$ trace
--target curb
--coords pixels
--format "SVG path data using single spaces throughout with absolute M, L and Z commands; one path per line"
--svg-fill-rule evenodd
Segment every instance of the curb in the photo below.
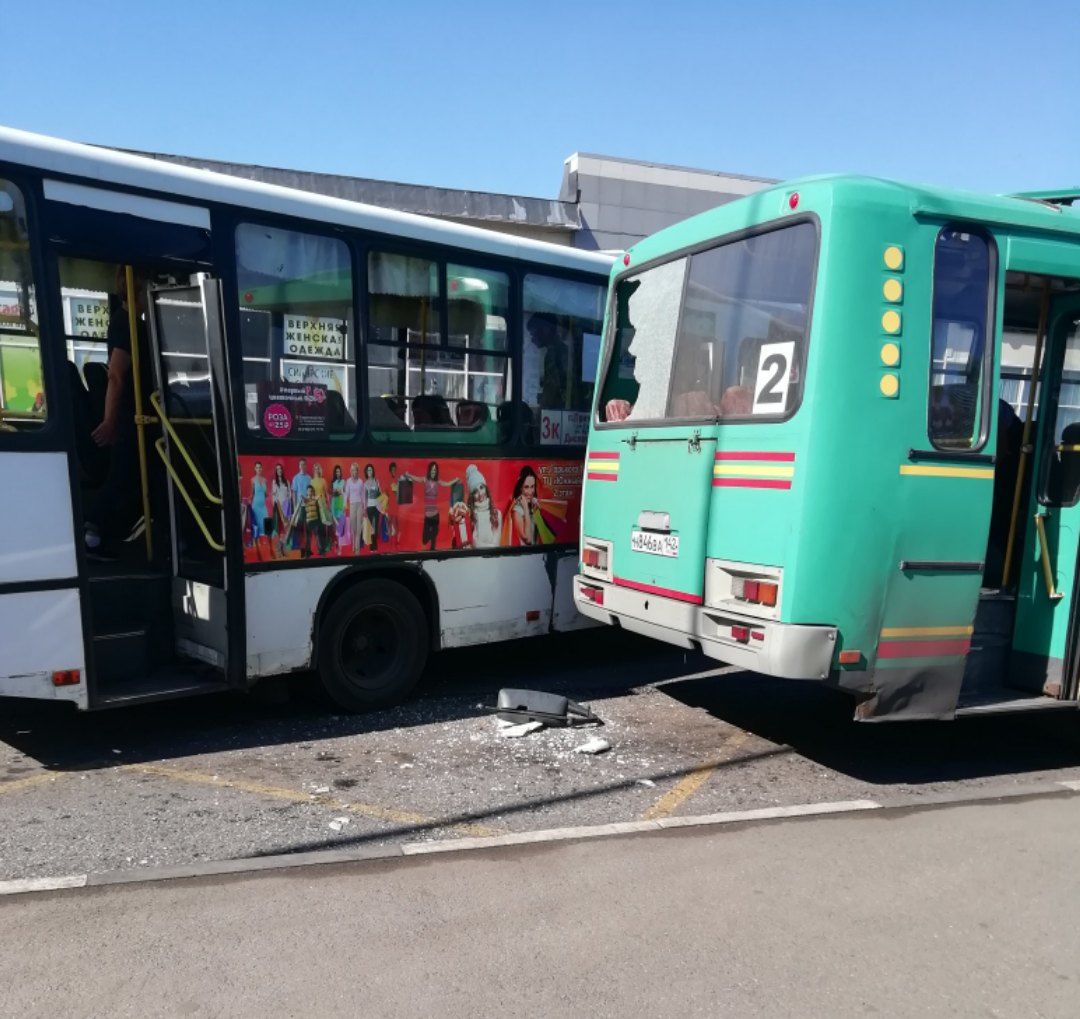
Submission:
M 570 841 L 580 841 L 687 828 L 715 828 L 865 812 L 883 812 L 888 816 L 932 809 L 1047 797 L 1067 798 L 1080 793 L 1080 780 L 1067 780 L 1016 787 L 940 794 L 932 797 L 907 796 L 884 803 L 870 799 L 801 804 L 660 819 L 530 831 L 487 837 L 470 837 L 421 842 L 408 842 L 388 847 L 327 850 L 142 869 L 128 869 L 52 877 L 24 878 L 0 881 L 0 897 L 85 888 L 242 875 L 441 854 Z

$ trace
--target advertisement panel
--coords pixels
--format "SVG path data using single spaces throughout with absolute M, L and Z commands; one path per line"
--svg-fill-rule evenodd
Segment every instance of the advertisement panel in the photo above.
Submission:
M 411 552 L 572 545 L 578 541 L 583 463 L 569 460 L 478 459 L 441 456 L 435 459 L 408 456 L 360 458 L 346 456 L 288 456 L 242 456 L 239 465 L 246 562 L 352 557 Z

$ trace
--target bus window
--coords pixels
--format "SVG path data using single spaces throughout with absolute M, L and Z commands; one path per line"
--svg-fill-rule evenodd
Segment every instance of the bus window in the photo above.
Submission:
M 604 290 L 593 284 L 531 274 L 525 277 L 522 376 L 522 401 L 527 411 L 526 440 L 541 445 L 583 445 L 587 442 L 588 413 L 593 397 L 602 329 Z
M 1047 452 L 1049 463 L 1044 500 L 1046 504 L 1053 506 L 1073 506 L 1080 500 L 1080 320 L 1074 322 L 1065 339 L 1060 380 L 1057 396 L 1057 408 L 1051 447 Z
M 261 225 L 241 224 L 236 233 L 238 288 L 240 303 L 240 338 L 248 431 L 279 439 L 351 438 L 356 432 L 357 411 L 351 258 L 347 245 L 340 240 Z
M 991 263 L 988 243 L 980 234 L 947 227 L 939 235 L 935 246 L 931 373 L 928 419 L 928 436 L 935 447 L 946 449 L 972 449 L 982 444 L 986 428 L 987 407 L 983 392 L 984 364 L 988 350 L 987 331 L 989 308 Z
M 0 179 L 0 431 L 8 432 L 37 427 L 45 420 L 47 412 L 40 353 L 40 342 L 36 298 L 31 269 L 27 218 L 22 195 L 13 183 Z
M 431 437 L 435 432 L 455 442 L 497 443 L 509 435 L 509 418 L 501 411 L 508 398 L 510 367 L 508 343 L 509 279 L 506 273 L 374 251 L 369 256 L 368 274 L 371 341 L 367 347 L 369 402 L 373 435 L 389 442 L 411 432 Z M 440 273 L 446 296 L 446 333 L 443 329 L 440 297 Z
M 772 419 L 788 416 L 799 403 L 817 244 L 816 227 L 806 221 L 715 247 L 623 279 L 617 284 L 614 350 L 605 384 L 601 415 L 608 422 L 668 419 Z

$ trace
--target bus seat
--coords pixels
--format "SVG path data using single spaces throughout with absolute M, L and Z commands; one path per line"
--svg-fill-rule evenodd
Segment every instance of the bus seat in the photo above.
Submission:
M 327 403 L 326 424 L 329 432 L 341 434 L 355 431 L 355 420 L 347 408 L 342 394 L 335 390 L 327 390 Z
M 453 421 L 446 401 L 440 394 L 421 394 L 414 398 L 412 405 L 414 427 L 441 426 L 453 426 Z
M 481 402 L 469 400 L 462 400 L 458 402 L 456 410 L 457 426 L 461 428 L 475 429 L 480 427 L 490 419 L 489 411 L 487 405 Z
M 369 413 L 371 417 L 371 427 L 375 430 L 383 431 L 394 430 L 398 431 L 407 430 L 407 425 L 405 420 L 406 404 L 404 397 L 389 394 L 385 394 L 380 397 L 373 397 L 369 403 Z

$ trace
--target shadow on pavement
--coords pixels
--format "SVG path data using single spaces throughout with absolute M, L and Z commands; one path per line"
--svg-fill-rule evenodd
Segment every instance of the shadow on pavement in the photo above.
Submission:
M 665 682 L 660 687 L 663 693 L 691 707 L 703 708 L 715 717 L 775 743 L 789 746 L 799 755 L 854 778 L 877 784 L 918 784 L 1018 774 L 1080 765 L 1080 716 L 1069 710 L 965 717 L 945 722 L 860 723 L 852 721 L 853 699 L 816 683 L 778 680 L 746 672 L 735 672 L 721 676 Z
M 586 701 L 624 695 L 635 687 L 655 683 L 712 666 L 706 659 L 612 629 L 597 629 L 444 652 L 432 657 L 418 692 L 410 701 L 391 709 L 356 716 L 343 713 L 322 698 L 317 675 L 307 674 L 272 683 L 251 693 L 204 696 L 83 714 L 64 704 L 21 700 L 0 702 L 0 741 L 52 770 L 85 770 L 234 750 L 320 740 L 384 730 L 451 721 L 484 714 L 478 704 L 494 704 L 499 689 L 505 686 L 538 688 Z

